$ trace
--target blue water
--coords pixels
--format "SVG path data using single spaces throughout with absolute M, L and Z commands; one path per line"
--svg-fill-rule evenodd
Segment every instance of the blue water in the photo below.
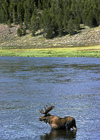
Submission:
M 100 58 L 40 58 L 32 58 L 10 57 L 0 57 L 0 140 L 66 140 L 100 140 Z M 62 131 L 51 131 L 50 125 L 43 122 L 39 122 L 39 117 L 43 114 L 40 114 L 39 109 L 43 109 L 45 105 L 54 105 L 55 107 L 51 112 L 52 115 L 55 115 L 60 117 L 71 116 L 75 118 L 78 129 L 76 133 L 72 132 Z

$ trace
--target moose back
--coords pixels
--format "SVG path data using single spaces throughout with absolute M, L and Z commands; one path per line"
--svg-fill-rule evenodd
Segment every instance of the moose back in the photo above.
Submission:
M 49 123 L 52 129 L 65 129 L 70 130 L 72 127 L 73 130 L 77 130 L 76 123 L 75 119 L 74 118 L 69 116 L 67 117 L 61 118 L 57 116 L 54 116 L 48 113 L 53 109 L 54 109 L 54 106 L 51 106 L 46 108 L 45 106 L 45 110 L 44 112 L 41 108 L 40 113 L 45 115 L 43 117 L 42 115 L 39 119 L 39 121 L 44 121 L 45 123 Z

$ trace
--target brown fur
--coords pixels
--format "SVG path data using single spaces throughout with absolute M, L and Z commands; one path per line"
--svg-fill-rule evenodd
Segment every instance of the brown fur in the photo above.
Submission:
M 61 118 L 57 116 L 53 116 L 48 113 L 49 114 L 45 114 L 45 116 L 41 116 L 39 119 L 39 121 L 44 121 L 45 123 L 49 123 L 52 129 L 65 129 L 70 130 L 72 127 L 73 130 L 77 130 L 76 123 L 76 122 L 74 118 L 69 116 L 70 117 L 67 117 Z

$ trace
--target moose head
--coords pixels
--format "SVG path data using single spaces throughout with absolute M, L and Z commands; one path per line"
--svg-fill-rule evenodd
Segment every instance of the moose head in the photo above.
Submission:
M 45 111 L 41 110 L 43 109 L 39 110 L 41 114 L 44 114 L 44 116 L 41 116 L 39 119 L 39 121 L 44 121 L 45 123 L 49 123 L 52 129 L 65 129 L 70 130 L 72 127 L 73 130 L 77 130 L 76 123 L 76 122 L 74 118 L 69 116 L 67 117 L 61 118 L 57 116 L 50 115 L 49 113 L 53 108 L 54 110 L 54 106 L 49 106 L 51 107 L 46 107 L 48 108 L 44 107 L 45 109 Z

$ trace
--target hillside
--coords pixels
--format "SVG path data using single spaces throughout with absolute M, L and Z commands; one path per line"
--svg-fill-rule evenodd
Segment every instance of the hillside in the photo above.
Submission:
M 34 37 L 32 37 L 30 32 L 27 29 L 27 34 L 24 36 L 18 37 L 17 34 L 17 30 L 19 26 L 17 25 L 13 25 L 12 28 L 8 28 L 8 26 L 6 25 L 0 24 L 0 47 L 5 48 L 5 47 L 7 48 L 11 47 L 9 48 L 47 48 L 64 47 L 85 46 L 89 46 L 100 45 L 100 26 L 94 28 L 90 28 L 86 26 L 81 25 L 81 29 L 77 34 L 70 36 L 69 34 L 61 37 L 56 37 L 52 39 L 47 39 L 43 37 L 42 31 L 38 31 L 36 36 Z
M 73 35 L 75 36 L 75 34 L 80 32 L 81 26 L 80 28 L 80 24 L 83 24 L 91 28 L 95 27 L 100 26 L 100 4 L 99 0 L 51 0 L 37 0 L 39 1 L 33 0 L 1 0 L 0 4 L 0 23 L 2 24 L 6 24 L 10 27 L 11 24 L 18 25 L 20 25 L 21 30 L 23 26 L 24 28 L 24 32 L 26 29 L 29 30 L 34 37 L 37 32 L 38 31 L 42 29 L 43 30 L 43 34 L 45 38 L 50 39 L 58 36 L 70 35 L 68 34 Z M 88 45 L 87 44 L 86 39 L 87 41 L 87 36 L 83 40 L 83 36 L 81 39 L 77 36 L 76 36 L 75 43 L 73 42 L 73 38 L 69 41 L 68 45 L 72 44 L 76 44 L 78 40 L 78 44 L 80 45 L 79 39 L 84 41 L 84 44 Z M 83 35 L 88 33 L 89 32 L 93 32 L 89 30 L 88 32 L 83 33 Z M 66 43 L 65 39 L 67 38 L 60 38 Z M 20 32 L 20 28 L 19 30 L 19 35 L 21 35 Z M 42 37 L 38 36 L 36 37 L 40 38 Z M 89 33 L 89 37 L 90 39 L 90 35 Z M 46 44 L 45 40 L 44 43 Z M 19 44 L 22 45 L 23 47 L 23 44 Z M 14 28 L 10 29 L 13 30 L 13 29 Z M 57 42 L 59 42 L 58 39 Z

